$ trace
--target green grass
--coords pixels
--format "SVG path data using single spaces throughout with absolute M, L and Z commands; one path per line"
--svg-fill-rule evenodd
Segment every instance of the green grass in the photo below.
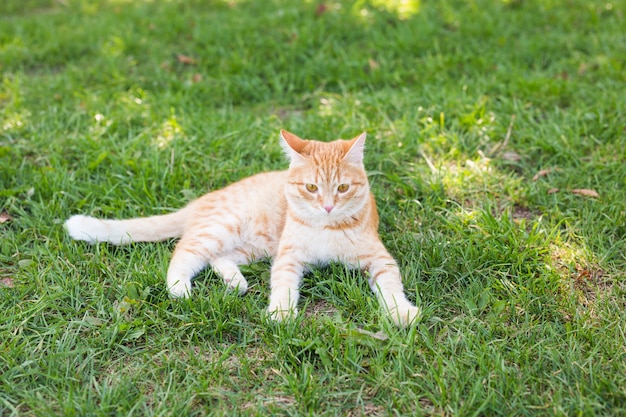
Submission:
M 0 6 L 0 207 L 12 219 L 0 224 L 0 415 L 274 415 L 626 415 L 626 72 L 625 3 L 569 0 L 399 2 L 390 0 L 334 2 L 280 1 L 106 1 L 4 0 Z M 244 269 L 252 288 L 243 298 L 228 293 L 210 270 L 199 275 L 193 299 L 175 303 L 168 298 L 164 277 L 174 242 L 113 247 L 71 241 L 61 224 L 73 213 L 110 217 L 129 217 L 167 212 L 206 192 L 252 174 L 287 166 L 277 141 L 281 127 L 311 138 L 327 140 L 369 132 L 366 164 L 379 205 L 383 241 L 401 264 L 407 292 L 425 310 L 423 321 L 411 329 L 397 330 L 383 318 L 363 278 L 336 265 L 305 277 L 300 316 L 292 323 L 279 326 L 263 318 L 268 298 L 269 264 L 255 264 Z M 598 198 L 573 193 L 579 188 L 597 191 Z

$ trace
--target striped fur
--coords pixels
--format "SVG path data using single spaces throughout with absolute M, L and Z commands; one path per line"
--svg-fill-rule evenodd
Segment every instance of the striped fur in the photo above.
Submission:
M 271 291 L 268 310 L 272 318 L 280 320 L 296 313 L 302 276 L 311 265 L 325 265 L 332 261 L 340 261 L 350 268 L 364 269 L 370 285 L 384 309 L 396 324 L 405 326 L 419 319 L 420 311 L 405 297 L 399 268 L 378 237 L 378 214 L 363 165 L 365 133 L 351 140 L 339 140 L 328 143 L 302 139 L 291 133 L 281 130 L 281 145 L 289 157 L 290 165 L 287 171 L 265 173 L 250 177 L 199 198 L 177 212 L 160 216 L 123 220 L 104 220 L 81 215 L 72 216 L 64 225 L 72 238 L 92 243 L 107 242 L 115 245 L 139 241 L 159 241 L 171 238 L 180 238 L 173 254 L 167 274 L 167 285 L 173 297 L 184 297 L 190 294 L 192 277 L 209 265 L 230 288 L 245 293 L 248 284 L 237 266 L 265 257 L 273 258 L 271 277 Z

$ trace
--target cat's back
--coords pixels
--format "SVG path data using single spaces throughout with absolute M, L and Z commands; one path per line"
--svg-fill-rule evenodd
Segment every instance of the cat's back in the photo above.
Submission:
M 226 188 L 232 188 L 232 192 L 236 192 L 240 193 L 246 203 L 252 204 L 256 202 L 259 203 L 277 202 L 285 199 L 284 192 L 284 188 L 288 178 L 287 171 L 272 171 L 254 175 L 241 180 Z
M 287 178 L 287 171 L 272 171 L 251 176 L 233 183 L 221 189 L 210 192 L 191 203 L 197 221 L 202 222 L 208 217 L 237 218 L 239 222 L 262 220 L 269 216 L 269 221 L 277 222 L 284 217 L 286 209 L 286 201 L 284 189 Z
M 233 241 L 239 252 L 245 254 L 248 260 L 274 255 L 285 223 L 287 204 L 284 190 L 287 179 L 287 171 L 278 171 L 258 174 L 231 184 L 224 188 L 209 193 L 191 203 L 192 213 L 186 226 L 186 231 L 202 235 L 212 236 L 218 235 L 227 240 Z
M 199 199 L 198 202 L 202 202 L 202 200 L 213 201 L 217 199 L 222 201 L 226 204 L 233 204 L 247 206 L 253 206 L 257 203 L 268 202 L 276 202 L 284 199 L 284 187 L 287 180 L 287 171 L 271 171 L 250 176 L 228 185 L 222 189 L 214 190 Z

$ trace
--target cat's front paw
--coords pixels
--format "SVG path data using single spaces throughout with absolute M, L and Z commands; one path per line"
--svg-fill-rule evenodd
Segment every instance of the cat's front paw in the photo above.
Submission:
M 282 322 L 289 319 L 295 318 L 297 315 L 297 308 L 283 308 L 280 306 L 273 306 L 275 307 L 270 306 L 268 309 L 268 314 L 270 319 L 277 322 Z
M 422 317 L 422 313 L 420 308 L 412 305 L 407 305 L 403 306 L 399 306 L 395 307 L 389 311 L 391 318 L 397 326 L 404 328 L 417 323 Z
M 240 295 L 244 295 L 248 290 L 248 284 L 244 277 L 240 274 L 241 276 L 233 278 L 232 280 L 227 281 L 227 285 L 228 291 L 235 292 Z
M 168 287 L 170 295 L 174 298 L 188 298 L 191 294 L 191 282 L 177 281 Z

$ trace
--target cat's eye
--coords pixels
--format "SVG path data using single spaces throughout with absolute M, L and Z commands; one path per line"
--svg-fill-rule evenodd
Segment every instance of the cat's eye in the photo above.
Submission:
M 349 188 L 349 185 L 347 184 L 341 184 L 337 187 L 337 191 L 341 193 L 342 193 L 346 192 Z
M 318 189 L 318 187 L 314 184 L 306 184 L 306 186 L 305 186 L 307 190 L 308 191 L 312 193 L 317 191 Z

